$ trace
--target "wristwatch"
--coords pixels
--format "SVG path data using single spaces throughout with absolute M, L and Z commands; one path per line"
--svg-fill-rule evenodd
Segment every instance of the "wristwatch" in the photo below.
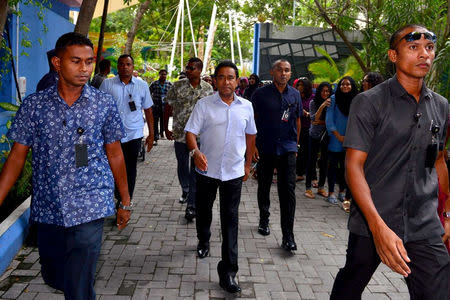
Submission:
M 194 156 L 196 149 L 192 149 L 189 153 L 189 156 L 192 157 Z
M 445 212 L 444 210 L 443 215 L 443 217 L 446 218 L 450 218 L 450 212 Z
M 126 206 L 124 205 L 120 202 L 119 204 L 119 208 L 125 210 L 131 211 L 134 205 L 133 206 L 133 202 L 130 202 L 130 205 Z

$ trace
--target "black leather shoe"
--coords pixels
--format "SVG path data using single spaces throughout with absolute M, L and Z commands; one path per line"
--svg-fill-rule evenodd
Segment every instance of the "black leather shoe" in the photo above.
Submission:
M 197 247 L 197 254 L 200 259 L 201 257 L 201 259 L 206 257 L 209 256 L 210 249 L 209 246 L 205 246 L 199 245 Z
M 266 236 L 270 234 L 270 229 L 268 223 L 269 222 L 264 222 L 260 221 L 258 228 L 258 231 L 261 235 Z
M 190 222 L 195 218 L 196 214 L 194 209 L 190 207 L 188 207 L 187 209 L 186 207 L 185 215 L 185 219 L 189 222 Z
M 288 251 L 293 251 L 297 250 L 297 246 L 294 240 L 292 239 L 283 239 L 281 246 L 284 249 Z
M 241 288 L 239 286 L 236 282 L 234 277 L 230 275 L 226 275 L 222 276 L 219 275 L 220 280 L 219 281 L 219 285 L 225 290 L 230 293 L 236 293 L 241 292 Z
M 181 197 L 179 199 L 179 203 L 183 204 L 187 202 L 188 193 L 187 192 L 183 192 Z

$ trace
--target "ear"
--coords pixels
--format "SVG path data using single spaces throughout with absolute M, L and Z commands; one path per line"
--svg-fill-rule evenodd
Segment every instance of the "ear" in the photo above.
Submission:
M 397 59 L 397 51 L 393 49 L 389 49 L 388 51 L 388 55 L 389 59 L 392 63 L 396 63 Z
M 60 66 L 61 62 L 59 57 L 55 56 L 53 56 L 51 60 L 51 61 L 57 72 L 61 71 L 60 70 Z

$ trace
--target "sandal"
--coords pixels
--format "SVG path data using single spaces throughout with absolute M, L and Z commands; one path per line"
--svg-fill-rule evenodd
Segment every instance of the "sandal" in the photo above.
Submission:
M 322 187 L 323 188 L 318 188 L 317 194 L 322 196 L 324 197 L 328 197 L 328 192 Z
M 319 187 L 318 184 L 317 180 L 313 180 L 312 183 L 312 187 L 317 188 Z
M 347 213 L 351 212 L 350 211 L 351 201 L 346 199 L 342 202 L 342 209 Z
M 304 194 L 307 198 L 314 199 L 315 197 L 312 191 L 313 190 L 307 189 Z

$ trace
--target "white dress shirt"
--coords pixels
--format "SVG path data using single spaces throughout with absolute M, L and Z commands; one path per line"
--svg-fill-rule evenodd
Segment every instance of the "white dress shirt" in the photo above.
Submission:
M 244 167 L 246 147 L 246 134 L 253 135 L 257 134 L 252 104 L 248 100 L 234 95 L 234 100 L 229 106 L 221 99 L 218 93 L 215 94 L 205 97 L 197 102 L 185 128 L 185 132 L 190 132 L 200 137 L 200 151 L 205 154 L 208 162 L 208 168 L 206 173 L 200 171 L 203 175 L 223 181 L 235 179 L 245 175 Z

